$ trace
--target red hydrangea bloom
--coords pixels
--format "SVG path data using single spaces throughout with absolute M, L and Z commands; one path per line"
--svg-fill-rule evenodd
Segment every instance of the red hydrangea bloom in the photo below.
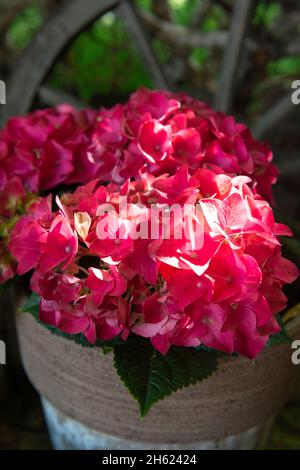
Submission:
M 275 315 L 287 305 L 282 285 L 292 282 L 298 275 L 297 268 L 282 256 L 279 235 L 291 236 L 289 228 L 275 222 L 272 209 L 269 204 L 272 200 L 272 186 L 276 181 L 278 171 L 272 163 L 272 153 L 267 144 L 256 141 L 247 127 L 236 122 L 234 118 L 213 110 L 206 104 L 183 94 L 140 88 L 127 102 L 108 109 L 77 111 L 66 105 L 31 113 L 24 117 L 10 119 L 0 134 L 0 283 L 11 277 L 16 270 L 19 275 L 33 270 L 31 288 L 41 296 L 40 319 L 70 334 L 82 333 L 92 343 L 120 336 L 125 340 L 132 333 L 149 338 L 155 348 L 165 354 L 171 345 L 196 347 L 201 344 L 230 353 L 236 352 L 254 358 L 264 346 L 270 335 L 280 330 Z M 63 184 L 82 184 L 72 193 L 63 193 L 57 201 L 58 211 L 51 211 L 51 196 L 40 199 L 37 193 L 54 189 Z M 152 204 L 159 210 L 154 219 L 161 224 L 159 230 L 152 234 Z M 126 214 L 119 215 L 119 201 L 126 196 Z M 178 216 L 187 206 L 190 210 L 181 220 Z
M 18 262 L 17 274 L 23 274 L 33 268 L 38 266 L 39 272 L 45 274 L 60 265 L 66 267 L 71 264 L 77 252 L 78 247 L 77 236 L 76 232 L 72 229 L 64 214 L 60 213 L 54 216 L 50 213 L 50 197 L 40 202 L 36 207 L 32 209 L 33 212 L 23 217 L 17 222 L 12 231 L 9 244 L 9 249 Z
M 97 305 L 102 304 L 104 297 L 108 294 L 114 297 L 118 297 L 122 295 L 126 290 L 127 286 L 127 282 L 121 275 L 118 271 L 116 267 L 112 266 L 107 271 L 94 268 L 89 268 L 89 275 L 86 280 L 85 284 L 91 291 L 94 303 Z
M 7 179 L 0 193 L 0 216 L 4 219 L 9 219 L 14 216 L 18 209 L 18 207 L 22 207 L 26 200 L 26 192 L 21 181 L 18 176 L 13 176 L 8 181 Z
M 149 120 L 142 124 L 140 128 L 138 138 L 138 142 L 139 148 L 142 153 L 151 163 L 155 163 L 160 161 L 164 159 L 167 155 L 168 150 L 170 143 L 170 130 L 168 126 L 164 126 L 157 121 L 153 120 Z
M 184 162 L 188 166 L 191 174 L 198 168 L 213 168 L 216 172 L 232 174 L 244 174 L 253 177 L 253 188 L 267 199 L 271 199 L 271 186 L 276 181 L 277 171 L 272 162 L 272 153 L 269 147 L 255 140 L 246 126 L 235 122 L 234 118 L 212 110 L 208 105 L 193 99 L 183 94 L 173 94 L 164 90 L 154 91 L 142 88 L 131 96 L 127 103 L 108 109 L 75 111 L 72 107 L 65 105 L 33 112 L 24 117 L 12 118 L 0 133 L 0 187 L 4 187 L 8 179 L 14 176 L 18 176 L 27 190 L 35 192 L 53 188 L 61 183 L 86 183 L 96 177 L 104 182 L 115 181 L 122 184 L 128 176 L 138 178 L 141 172 L 150 170 L 157 175 L 167 172 L 175 173 Z
M 70 334 L 82 333 L 92 344 L 97 340 L 108 340 L 120 335 L 124 339 L 132 333 L 149 338 L 155 348 L 165 355 L 171 345 L 195 347 L 202 345 L 230 353 L 236 352 L 253 359 L 261 350 L 270 336 L 280 330 L 275 316 L 287 303 L 281 288 L 286 283 L 292 282 L 298 275 L 297 268 L 282 256 L 278 234 L 290 234 L 288 227 L 275 223 L 271 206 L 250 188 L 252 181 L 244 177 L 231 177 L 203 169 L 191 176 L 185 167 L 175 175 L 166 175 L 155 178 L 145 172 L 139 181 L 126 182 L 123 186 L 109 185 L 105 188 L 97 180 L 77 189 L 73 194 L 63 194 L 58 202 L 59 210 L 51 214 L 48 198 L 34 205 L 31 213 L 22 217 L 13 230 L 9 247 L 18 262 L 18 271 L 22 273 L 35 268 L 30 287 L 41 296 L 40 319 Z M 173 201 L 182 209 L 187 204 L 198 209 L 182 221 L 173 217 L 168 237 L 161 231 L 148 233 L 145 238 L 138 236 L 143 221 L 145 230 L 151 229 L 152 205 L 153 200 L 160 202 Z M 99 232 L 104 220 L 108 225 L 110 213 L 98 209 L 113 208 L 112 226 L 106 239 L 101 238 Z M 178 184 L 182 189 L 181 198 L 176 198 L 170 182 L 178 177 Z M 119 202 L 126 195 L 126 214 L 119 213 Z M 136 204 L 142 201 L 145 205 L 143 212 Z M 181 236 L 177 237 L 179 226 L 183 229 Z M 120 227 L 125 228 L 121 235 Z
M 24 186 L 28 191 L 36 192 L 46 189 L 50 189 L 63 182 L 72 174 L 76 167 L 72 151 L 75 143 L 80 139 L 82 134 L 87 133 L 93 121 L 94 112 L 86 111 L 76 111 L 69 106 L 64 105 L 56 108 L 33 112 L 24 117 L 13 118 L 8 121 L 7 125 L 0 134 L 0 142 L 6 146 L 6 155 L 1 160 L 1 167 L 8 177 L 17 176 L 21 179 Z M 82 181 L 82 175 L 78 182 Z
M 276 181 L 278 171 L 272 163 L 272 153 L 267 144 L 256 141 L 244 124 L 236 123 L 234 118 L 215 111 L 206 104 L 183 94 L 176 94 L 166 91 L 141 88 L 124 104 L 119 104 L 110 109 L 103 108 L 96 111 L 88 109 L 78 111 L 67 105 L 32 112 L 25 116 L 12 118 L 0 133 L 0 189 L 3 195 L 0 200 L 0 216 L 4 223 L 19 216 L 27 198 L 19 190 L 36 193 L 54 188 L 62 184 L 84 184 L 96 178 L 106 184 L 111 182 L 121 185 L 129 178 L 138 180 L 149 172 L 157 177 L 168 173 L 171 179 L 184 163 L 189 174 L 199 178 L 199 168 L 208 171 L 202 179 L 204 193 L 205 179 L 209 171 L 222 176 L 246 175 L 251 177 L 253 191 L 272 201 L 272 186 Z

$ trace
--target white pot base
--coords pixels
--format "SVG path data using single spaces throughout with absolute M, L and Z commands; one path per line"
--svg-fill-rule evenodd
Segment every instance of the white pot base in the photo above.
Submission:
M 104 434 L 94 430 L 71 418 L 56 408 L 49 402 L 45 399 L 41 398 L 43 408 L 52 444 L 55 450 L 151 450 L 222 450 L 253 449 L 256 445 L 260 437 L 268 424 L 265 424 L 253 427 L 236 435 L 232 435 L 219 440 L 213 440 L 198 442 L 187 444 L 160 444 L 127 440 Z

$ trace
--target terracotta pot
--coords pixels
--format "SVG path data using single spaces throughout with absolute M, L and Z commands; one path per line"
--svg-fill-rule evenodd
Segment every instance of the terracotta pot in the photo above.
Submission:
M 137 404 L 123 386 L 112 365 L 112 355 L 105 355 L 97 348 L 85 348 L 72 341 L 57 336 L 36 322 L 31 314 L 17 314 L 17 327 L 23 363 L 31 382 L 42 396 L 50 430 L 54 436 L 54 444 L 56 448 L 150 448 L 195 448 L 243 448 L 253 446 L 258 432 L 266 421 L 280 409 L 292 392 L 297 374 L 300 370 L 291 363 L 292 349 L 286 345 L 279 345 L 267 349 L 254 361 L 239 357 L 221 359 L 218 371 L 201 383 L 181 390 L 155 405 L 142 422 L 139 417 Z

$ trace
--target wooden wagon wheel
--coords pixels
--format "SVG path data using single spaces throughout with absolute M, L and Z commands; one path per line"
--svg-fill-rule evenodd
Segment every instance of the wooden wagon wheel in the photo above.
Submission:
M 91 23 L 109 11 L 115 10 L 124 20 L 125 25 L 139 50 L 155 86 L 162 88 L 168 88 L 167 83 L 150 46 L 150 42 L 144 32 L 132 2 L 125 0 L 73 0 L 63 5 L 51 18 L 37 35 L 23 56 L 8 82 L 7 91 L 7 105 L 1 108 L 1 125 L 10 117 L 27 112 L 31 107 L 36 94 L 45 104 L 53 105 L 63 101 L 71 102 L 76 105 L 80 104 L 77 99 L 63 94 L 57 93 L 41 86 L 46 75 L 58 56 L 70 41 Z
M 75 106 L 82 106 L 81 102 L 76 98 L 64 93 L 53 90 L 43 86 L 43 81 L 54 62 L 69 42 L 91 23 L 104 14 L 112 10 L 121 16 L 128 31 L 138 49 L 155 86 L 159 88 L 168 88 L 168 83 L 151 47 L 143 26 L 136 10 L 131 0 L 71 0 L 63 5 L 51 18 L 37 35 L 18 64 L 7 84 L 7 104 L 0 107 L 0 124 L 3 125 L 10 116 L 23 114 L 29 111 L 36 96 L 46 105 L 55 105 L 62 102 L 66 102 Z M 256 0 L 236 0 L 233 10 L 227 44 L 225 48 L 216 95 L 214 101 L 215 108 L 225 112 L 230 111 L 235 92 L 236 79 L 245 38 L 250 25 L 252 13 L 256 3 Z M 288 113 L 293 109 L 291 101 L 288 95 L 278 103 L 257 121 L 254 131 L 258 137 L 263 135 Z

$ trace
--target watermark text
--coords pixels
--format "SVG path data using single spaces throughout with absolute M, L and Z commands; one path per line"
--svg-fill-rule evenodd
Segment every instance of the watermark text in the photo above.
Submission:
M 6 345 L 4 341 L 0 340 L 0 365 L 5 365 L 6 363 Z
M 299 105 L 300 103 L 300 80 L 294 80 L 291 85 L 291 88 L 294 90 L 291 96 L 291 100 L 294 105 Z
M 0 80 L 0 104 L 6 104 L 6 86 L 4 81 L 2 80 Z

